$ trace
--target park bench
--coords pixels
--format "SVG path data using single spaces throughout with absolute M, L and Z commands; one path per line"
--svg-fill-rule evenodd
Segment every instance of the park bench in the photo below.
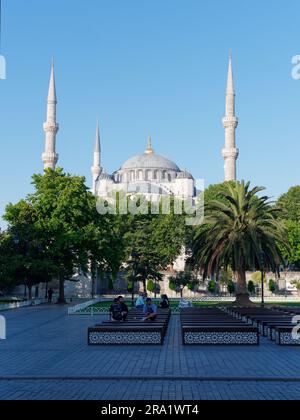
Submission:
M 277 326 L 275 330 L 275 338 L 276 344 L 280 345 L 281 346 L 300 346 L 300 338 L 297 339 L 293 338 L 293 333 L 295 325 L 291 325 L 289 326 Z
M 129 311 L 128 317 L 125 322 L 117 322 L 105 321 L 100 324 L 88 329 L 88 344 L 92 346 L 109 345 L 135 345 L 139 344 L 148 345 L 162 345 L 166 334 L 170 318 L 170 310 L 158 310 L 158 314 L 155 321 L 147 322 L 142 322 L 143 314 L 141 310 L 134 309 Z
M 259 345 L 259 336 L 258 329 L 250 326 L 245 325 L 242 321 L 237 319 L 225 312 L 219 309 L 198 309 L 194 308 L 190 310 L 185 310 L 181 312 L 181 316 L 182 338 L 185 345 Z
M 270 322 L 266 327 L 266 334 L 269 340 L 275 342 L 276 340 L 276 328 L 281 327 L 294 327 L 295 325 L 290 322 L 278 321 L 276 322 Z
M 207 326 L 182 326 L 183 342 L 186 345 L 259 345 L 259 334 L 257 328 L 239 325 Z

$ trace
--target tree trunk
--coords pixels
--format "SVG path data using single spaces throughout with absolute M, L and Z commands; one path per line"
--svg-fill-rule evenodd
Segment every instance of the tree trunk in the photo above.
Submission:
M 28 288 L 28 299 L 31 300 L 32 300 L 32 286 L 29 285 Z
M 66 304 L 65 295 L 65 281 L 63 275 L 60 274 L 59 277 L 59 293 L 58 304 Z
M 143 282 L 144 293 L 147 294 L 147 290 L 146 279 L 144 279 Z
M 45 299 L 48 299 L 48 282 L 46 282 L 46 288 L 45 295 Z
M 94 299 L 95 289 L 95 277 L 92 269 L 91 278 L 92 282 L 91 283 L 91 295 L 92 299 Z
M 237 288 L 236 301 L 234 302 L 234 306 L 254 306 L 253 302 L 251 302 L 249 294 L 247 288 L 246 276 L 246 272 L 244 268 L 241 269 L 237 271 Z
M 25 283 L 24 288 L 24 297 L 27 298 L 27 286 Z

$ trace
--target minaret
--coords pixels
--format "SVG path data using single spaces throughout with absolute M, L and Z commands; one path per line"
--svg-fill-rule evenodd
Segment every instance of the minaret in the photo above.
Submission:
M 54 60 L 52 64 L 50 80 L 48 96 L 47 103 L 47 120 L 44 124 L 44 130 L 46 135 L 45 144 L 45 151 L 42 156 L 42 160 L 44 164 L 44 170 L 50 168 L 54 171 L 59 157 L 56 151 L 56 136 L 59 129 L 59 126 L 56 121 L 56 108 L 57 102 L 55 81 L 54 66 Z
M 226 99 L 226 115 L 223 120 L 223 125 L 225 129 L 225 147 L 222 152 L 224 158 L 225 164 L 225 181 L 236 181 L 237 177 L 236 164 L 239 154 L 239 151 L 236 147 L 236 129 L 238 125 L 238 119 L 235 115 L 235 92 L 233 75 L 232 62 L 232 56 L 230 52 L 227 86 Z
M 97 122 L 96 135 L 95 145 L 94 156 L 94 161 L 93 166 L 91 169 L 93 177 L 93 192 L 95 196 L 97 192 L 97 190 L 96 192 L 97 186 L 97 181 L 102 171 L 101 164 L 101 151 L 100 134 L 99 121 Z

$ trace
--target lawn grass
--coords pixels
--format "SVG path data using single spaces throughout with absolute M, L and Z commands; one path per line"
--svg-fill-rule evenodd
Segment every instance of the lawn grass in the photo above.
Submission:
M 231 302 L 223 302 L 219 301 L 221 302 L 193 302 L 193 306 L 196 307 L 211 307 L 218 306 L 223 305 L 221 306 L 226 306 L 231 304 Z M 107 309 L 111 306 L 112 302 L 108 301 L 104 301 L 90 306 L 92 308 L 103 308 Z M 170 301 L 170 304 L 171 308 L 178 308 L 179 302 L 179 300 L 175 301 Z M 126 300 L 125 304 L 126 303 L 128 307 L 131 307 L 132 303 L 132 301 Z M 159 298 L 157 300 L 153 299 L 153 301 L 157 306 L 160 302 Z
M 233 302 L 225 301 L 216 301 L 218 302 L 212 301 L 198 301 L 193 302 L 193 307 L 211 307 L 224 306 L 228 306 L 232 305 Z M 266 303 L 266 306 L 275 306 L 296 307 L 300 307 L 300 301 L 298 302 L 271 302 L 271 301 Z M 100 308 L 107 309 L 111 306 L 112 302 L 113 301 L 104 301 L 99 303 L 91 305 L 90 308 Z M 179 303 L 179 299 L 177 300 L 171 300 L 170 303 L 170 307 L 173 308 L 178 308 Z M 130 308 L 132 304 L 132 300 L 126 300 L 125 304 Z M 160 302 L 159 298 L 157 300 L 153 299 L 153 301 L 157 306 Z

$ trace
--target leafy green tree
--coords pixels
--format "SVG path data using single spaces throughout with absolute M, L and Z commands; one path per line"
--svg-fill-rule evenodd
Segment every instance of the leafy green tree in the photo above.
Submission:
M 201 269 L 205 278 L 211 277 L 221 269 L 230 267 L 236 275 L 237 281 L 237 299 L 236 304 L 250 304 L 246 280 L 246 270 L 264 270 L 264 272 L 278 272 L 283 260 L 279 245 L 288 248 L 287 236 L 283 225 L 278 219 L 280 212 L 269 201 L 268 197 L 259 197 L 258 194 L 265 189 L 258 187 L 250 189 L 250 183 L 238 182 L 233 185 L 227 185 L 227 191 L 221 193 L 222 199 L 212 201 L 206 204 L 206 218 L 204 227 L 197 233 L 193 246 L 193 265 Z
M 178 273 L 177 274 L 177 275 L 170 277 L 170 284 L 175 286 L 174 287 L 176 292 L 177 290 L 180 294 L 181 298 L 183 298 L 183 293 L 185 288 L 190 286 L 190 287 L 194 288 L 198 283 L 198 279 L 194 276 L 192 272 L 188 271 L 183 271 Z
M 40 283 L 46 283 L 50 281 L 55 272 L 55 266 L 48 258 L 48 254 L 45 245 L 46 238 L 44 233 L 38 226 L 38 219 L 37 214 L 33 205 L 25 200 L 21 200 L 17 205 L 8 205 L 6 211 L 4 218 L 10 223 L 6 237 L 6 274 L 13 284 L 18 285 L 24 284 L 28 288 L 29 294 L 29 299 L 32 299 L 32 287 Z
M 124 254 L 122 239 L 119 234 L 120 228 L 119 219 L 108 216 L 98 215 L 96 208 L 96 199 L 88 190 L 83 177 L 72 176 L 64 173 L 61 168 L 54 171 L 48 169 L 44 175 L 33 175 L 34 193 L 16 205 L 9 205 L 6 210 L 5 218 L 9 224 L 9 230 L 19 238 L 18 248 L 25 260 L 26 266 L 20 261 L 18 265 L 19 275 L 37 281 L 49 271 L 39 263 L 39 255 L 43 254 L 43 259 L 49 263 L 53 277 L 59 279 L 59 303 L 65 303 L 64 285 L 66 280 L 72 280 L 75 274 L 81 273 L 86 275 L 90 267 L 94 277 L 96 270 L 109 270 L 113 273 L 116 272 Z M 28 265 L 29 256 L 33 258 L 31 266 L 36 271 L 28 276 L 24 270 Z M 27 239 L 32 237 L 32 242 Z M 32 232 L 26 232 L 32 228 Z
M 281 196 L 278 201 L 278 207 L 282 209 L 282 217 L 283 219 L 298 222 L 300 221 L 300 186 L 297 186 L 290 188 L 289 191 Z
M 300 221 L 288 220 L 284 220 L 284 223 L 287 230 L 288 239 L 290 247 L 288 250 L 283 247 L 282 251 L 284 257 L 284 260 L 293 265 L 298 269 L 300 269 Z
M 278 207 L 282 209 L 282 218 L 286 227 L 288 234 L 288 239 L 290 246 L 290 250 L 282 249 L 283 255 L 286 262 L 293 265 L 298 269 L 300 269 L 300 186 L 297 186 L 290 188 L 288 192 L 280 197 L 277 203 Z

